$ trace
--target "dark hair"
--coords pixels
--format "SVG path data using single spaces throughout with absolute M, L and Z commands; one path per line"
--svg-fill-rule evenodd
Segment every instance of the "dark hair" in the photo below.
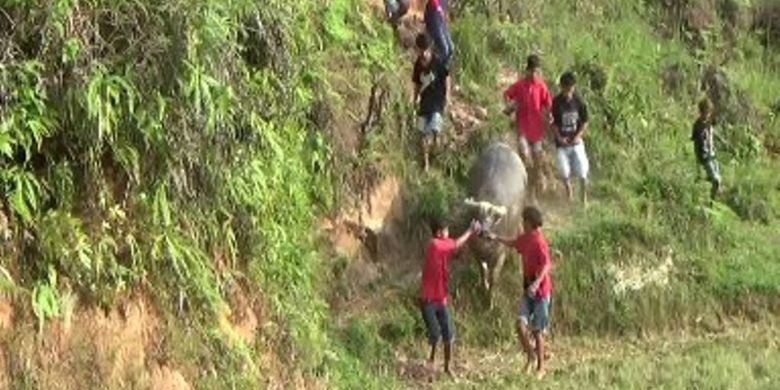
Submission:
M 439 217 L 435 217 L 437 218 L 432 218 L 430 222 L 430 226 L 431 230 L 434 235 L 446 228 L 449 227 L 449 223 L 445 218 Z
M 526 65 L 526 69 L 530 70 L 534 70 L 540 68 L 541 64 L 540 58 L 536 54 L 532 54 L 527 57 Z
M 699 103 L 698 106 L 700 114 L 711 113 L 714 109 L 713 103 L 707 98 L 703 98 Z
M 568 71 L 564 73 L 563 73 L 560 78 L 560 85 L 565 88 L 567 88 L 575 85 L 576 83 L 576 78 L 573 72 L 569 71 Z
M 543 219 L 541 211 L 537 207 L 530 206 L 523 209 L 522 214 L 523 221 L 529 223 L 534 229 L 537 228 L 542 227 L 543 223 Z
M 417 35 L 415 42 L 417 48 L 421 50 L 425 50 L 429 49 L 431 45 L 431 41 L 430 37 L 426 34 L 425 33 L 421 33 Z

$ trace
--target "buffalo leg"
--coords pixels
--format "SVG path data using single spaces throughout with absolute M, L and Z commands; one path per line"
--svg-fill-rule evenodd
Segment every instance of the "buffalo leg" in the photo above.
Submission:
M 492 310 L 494 305 L 493 298 L 493 289 L 497 282 L 504 264 L 506 257 L 506 253 L 502 250 L 497 256 L 493 268 L 490 273 L 489 280 L 488 297 L 489 295 L 489 305 Z
M 480 261 L 480 272 L 484 288 L 488 291 L 490 290 L 489 270 L 488 263 L 484 261 Z

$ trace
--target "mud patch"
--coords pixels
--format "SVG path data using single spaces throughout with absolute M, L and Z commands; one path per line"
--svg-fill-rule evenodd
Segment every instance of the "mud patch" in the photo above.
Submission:
M 482 127 L 488 116 L 487 108 L 467 103 L 460 96 L 453 94 L 453 100 L 450 105 L 449 112 L 453 128 L 452 136 L 450 138 L 454 148 L 460 148 L 466 145 L 470 140 L 472 135 Z
M 234 282 L 228 286 L 227 293 L 230 309 L 229 315 L 222 319 L 220 323 L 223 331 L 228 334 L 238 336 L 243 343 L 247 345 L 253 345 L 256 340 L 259 327 L 259 318 L 262 318 L 262 314 L 259 309 L 249 297 L 246 290 L 238 283 Z
M 351 210 L 347 211 L 334 219 L 325 219 L 320 225 L 321 230 L 325 231 L 333 247 L 338 254 L 350 258 L 357 257 L 362 249 L 366 249 L 374 255 L 381 254 L 388 244 L 392 244 L 383 239 L 389 237 L 388 230 L 392 229 L 392 222 L 402 218 L 403 212 L 400 181 L 395 177 L 391 176 L 384 179 L 370 192 L 366 202 Z
M 4 345 L 0 342 L 0 389 L 9 389 L 11 385 L 9 376 L 8 375 L 8 369 L 6 360 L 5 356 L 6 352 Z
M 149 376 L 147 371 L 148 351 L 152 349 L 157 332 L 159 320 L 150 303 L 142 297 L 135 297 L 117 309 L 106 312 L 94 306 L 81 311 L 74 306 L 70 311 L 72 315 L 64 313 L 65 320 L 53 322 L 46 326 L 42 334 L 36 334 L 32 326 L 18 326 L 7 347 L 13 350 L 15 354 L 6 356 L 11 377 L 35 383 L 41 388 L 50 389 L 109 388 L 113 389 L 132 388 L 146 388 L 149 384 Z
M 407 382 L 419 386 L 432 386 L 436 381 L 438 376 L 435 370 L 426 362 L 421 359 L 413 359 L 402 355 L 397 357 L 396 365 L 398 376 L 402 378 Z
M 13 307 L 8 299 L 0 295 L 0 337 L 7 331 L 13 328 L 15 315 Z
M 150 386 L 151 390 L 192 390 L 193 388 L 189 385 L 180 372 L 167 366 L 157 366 L 152 369 Z

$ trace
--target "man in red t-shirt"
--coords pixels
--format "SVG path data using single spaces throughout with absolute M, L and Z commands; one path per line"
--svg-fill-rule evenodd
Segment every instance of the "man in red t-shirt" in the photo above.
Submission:
M 544 162 L 543 145 L 548 125 L 551 121 L 550 111 L 552 104 L 552 99 L 546 84 L 541 75 L 540 58 L 535 55 L 530 55 L 527 59 L 525 77 L 519 80 L 507 89 L 504 94 L 508 106 L 504 113 L 511 114 L 514 110 L 521 156 L 526 164 L 530 166 L 530 177 L 532 184 L 532 196 L 539 196 L 544 191 L 545 183 L 542 169 Z
M 552 264 L 548 244 L 541 230 L 543 222 L 541 213 L 536 207 L 527 207 L 522 211 L 523 225 L 523 232 L 516 238 L 501 238 L 491 234 L 489 237 L 511 247 L 515 248 L 522 257 L 522 265 L 524 293 L 520 303 L 520 311 L 517 329 L 521 344 L 528 357 L 525 371 L 530 371 L 535 360 L 539 378 L 544 376 L 544 334 L 549 324 L 549 310 L 552 287 L 552 281 L 550 275 Z M 532 346 L 531 335 L 535 338 L 536 352 Z
M 447 374 L 451 374 L 450 365 L 451 349 L 454 333 L 447 302 L 449 270 L 449 263 L 456 251 L 464 245 L 472 235 L 479 231 L 479 223 L 473 222 L 468 230 L 455 240 L 449 238 L 449 227 L 445 221 L 436 220 L 431 223 L 431 228 L 434 235 L 427 246 L 425 263 L 422 275 L 422 291 L 421 298 L 423 318 L 427 327 L 431 349 L 429 362 L 433 363 L 435 358 L 436 346 L 440 338 L 443 338 L 444 348 L 444 369 Z

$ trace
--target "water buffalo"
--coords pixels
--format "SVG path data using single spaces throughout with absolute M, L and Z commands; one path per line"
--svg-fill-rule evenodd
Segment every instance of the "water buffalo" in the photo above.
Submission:
M 509 146 L 503 143 L 493 143 L 482 152 L 470 172 L 470 180 L 467 193 L 469 197 L 465 202 L 470 216 L 480 221 L 484 229 L 503 237 L 514 237 L 518 232 L 523 204 L 525 200 L 527 184 L 527 174 L 524 164 L 516 152 Z M 493 304 L 492 290 L 506 259 L 506 249 L 498 243 L 483 239 L 472 240 L 471 248 L 472 254 L 479 259 L 483 284 L 488 294 L 491 308 Z

